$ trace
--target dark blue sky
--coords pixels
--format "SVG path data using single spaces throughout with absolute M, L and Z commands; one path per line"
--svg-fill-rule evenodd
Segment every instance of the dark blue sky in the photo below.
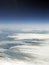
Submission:
M 0 0 L 0 23 L 49 23 L 49 4 L 48 0 Z

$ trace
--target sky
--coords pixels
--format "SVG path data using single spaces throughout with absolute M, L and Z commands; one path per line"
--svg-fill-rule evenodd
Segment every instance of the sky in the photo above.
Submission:
M 26 25 L 33 24 L 49 24 L 49 4 L 48 0 L 0 0 L 0 24 L 28 24 Z

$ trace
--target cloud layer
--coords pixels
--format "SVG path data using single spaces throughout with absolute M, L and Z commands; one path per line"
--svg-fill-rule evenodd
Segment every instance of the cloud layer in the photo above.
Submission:
M 18 31 L 20 32 L 16 31 L 12 31 L 10 30 L 6 31 L 8 30 L 2 30 L 2 32 L 0 34 L 0 56 L 1 60 L 0 58 L 0 64 L 3 65 L 8 63 L 8 65 L 13 65 L 11 64 L 16 65 L 16 64 L 19 65 L 23 65 L 21 64 L 25 65 L 23 64 L 28 65 L 49 65 L 49 33 L 42 33 L 40 32 L 39 34 L 39 30 L 36 30 L 36 32 L 34 31 L 36 33 L 28 32 L 24 31 L 26 32 L 22 31 L 24 32 L 20 31 L 22 32 Z

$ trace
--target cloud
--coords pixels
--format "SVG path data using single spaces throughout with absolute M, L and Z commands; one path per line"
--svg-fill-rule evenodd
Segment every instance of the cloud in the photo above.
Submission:
M 13 32 L 12 35 L 11 34 L 9 34 L 6 36 L 7 33 L 10 33 L 11 31 L 10 32 L 7 31 L 7 32 L 3 32 L 0 38 L 3 37 L 5 38 L 5 36 L 6 36 L 6 39 L 4 40 L 2 39 L 2 41 L 0 41 L 0 57 L 5 59 L 4 60 L 1 60 L 0 64 L 3 63 L 3 65 L 5 64 L 7 65 L 8 64 L 7 62 L 7 59 L 9 59 L 9 61 L 8 62 L 10 62 L 9 65 L 14 65 L 15 64 L 16 65 L 17 64 L 17 65 L 23 65 L 26 62 L 26 64 L 25 65 L 29 64 L 28 65 L 31 65 L 32 64 L 32 65 L 40 65 L 41 64 L 41 65 L 49 65 L 49 34 L 39 34 L 39 33 L 24 33 L 24 32 L 29 32 L 29 31 L 32 31 L 28 29 L 28 30 L 23 30 L 24 32 L 19 32 L 19 33 Z M 13 39 L 9 41 L 8 39 Z M 39 30 L 37 30 L 37 32 L 39 32 Z M 40 44 L 43 44 L 40 46 Z M 3 62 L 6 61 L 6 63 Z M 22 61 L 21 63 L 20 61 Z M 34 42 L 36 42 L 34 43 Z M 21 30 L 20 30 L 21 31 Z M 36 32 L 36 31 L 35 31 Z M 29 44 L 28 44 L 29 43 Z M 18 62 L 17 62 L 18 61 Z M 25 61 L 25 62 L 24 62 Z M 24 63 L 23 62 L 24 62 Z M 27 63 L 28 62 L 28 63 Z M 17 64 L 18 63 L 18 64 Z
M 26 33 L 21 33 L 19 34 L 18 34 L 14 36 L 15 35 L 11 36 L 7 36 L 10 38 L 21 39 L 48 39 L 49 38 L 49 34 L 38 34 Z

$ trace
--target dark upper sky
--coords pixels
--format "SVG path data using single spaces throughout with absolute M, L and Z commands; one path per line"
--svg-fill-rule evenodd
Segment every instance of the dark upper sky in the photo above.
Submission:
M 31 20 L 32 22 L 40 20 L 40 21 L 43 20 L 48 21 L 49 19 L 49 4 L 48 0 L 0 0 L 0 22 L 3 21 L 1 22 L 6 21 L 6 22 L 11 21 L 15 21 L 15 22 L 23 20 L 26 21 L 26 20 L 29 21 Z

